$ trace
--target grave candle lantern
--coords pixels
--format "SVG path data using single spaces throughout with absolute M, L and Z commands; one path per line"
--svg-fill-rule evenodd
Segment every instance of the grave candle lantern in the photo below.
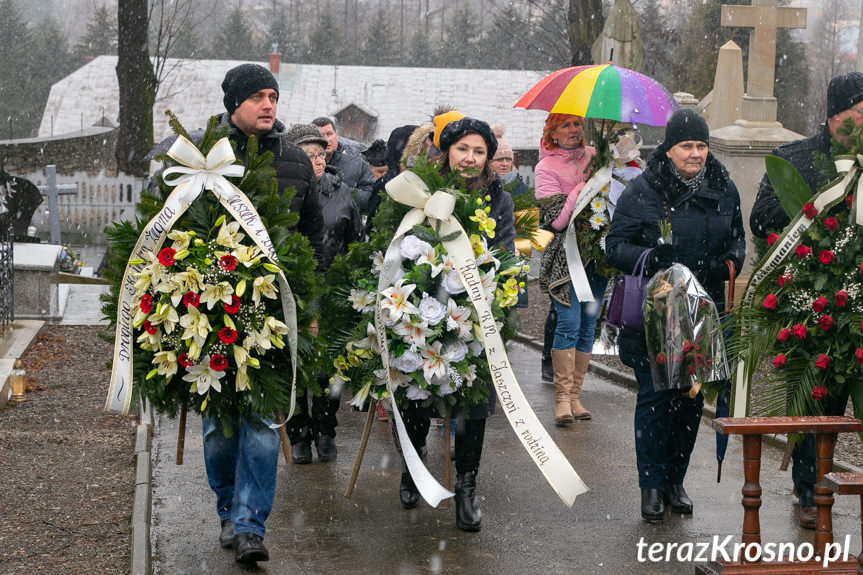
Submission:
M 11 402 L 21 402 L 25 400 L 26 382 L 27 376 L 20 359 L 15 361 L 12 371 L 10 375 L 11 383 L 12 395 Z

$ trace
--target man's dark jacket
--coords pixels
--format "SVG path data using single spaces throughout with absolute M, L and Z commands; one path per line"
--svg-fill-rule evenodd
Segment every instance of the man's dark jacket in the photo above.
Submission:
M 349 244 L 361 240 L 363 236 L 363 228 L 360 215 L 349 188 L 342 182 L 341 176 L 336 169 L 328 165 L 319 183 L 319 195 L 322 207 L 324 226 L 323 250 L 324 254 L 324 267 L 328 269 L 336 255 L 347 253 Z
M 675 261 L 688 267 L 711 296 L 720 311 L 724 308 L 724 281 L 728 279 L 728 270 L 724 260 L 731 260 L 737 270 L 741 269 L 745 256 L 745 237 L 738 191 L 724 167 L 712 154 L 708 154 L 706 175 L 699 190 L 691 191 L 673 175 L 664 149 L 661 145 L 650 156 L 644 173 L 628 184 L 618 201 L 606 240 L 606 251 L 608 263 L 630 274 L 638 258 L 645 249 L 657 246 L 660 237 L 659 222 L 665 219 L 662 195 L 667 199 L 672 227 L 672 242 L 675 248 Z M 619 338 L 620 358 L 626 365 L 644 371 L 649 369 L 646 345 L 644 335 L 622 328 Z
M 830 149 L 831 138 L 828 127 L 825 123 L 817 134 L 809 138 L 798 140 L 779 146 L 773 150 L 772 154 L 783 158 L 796 168 L 813 194 L 817 191 L 818 184 L 827 180 L 814 163 L 814 154 L 818 152 L 831 158 Z M 772 231 L 781 231 L 791 220 L 784 210 L 766 174 L 760 182 L 758 193 L 750 215 L 750 228 L 754 236 L 764 238 Z
M 306 154 L 298 147 L 284 138 L 285 126 L 276 119 L 270 132 L 258 138 L 260 152 L 272 152 L 274 156 L 272 166 L 276 173 L 279 192 L 293 187 L 296 191 L 290 203 L 290 211 L 299 214 L 298 231 L 308 239 L 314 251 L 320 269 L 325 259 L 323 246 L 324 222 L 317 184 L 313 168 Z M 226 125 L 230 128 L 229 139 L 235 143 L 237 157 L 244 162 L 249 138 L 234 125 L 227 113 L 218 115 L 220 125 Z
M 356 189 L 356 203 L 362 213 L 367 213 L 373 187 L 375 183 L 375 179 L 371 169 L 362 156 L 355 155 L 347 151 L 346 152 L 340 143 L 327 164 L 336 168 L 340 171 L 344 183 L 350 189 Z

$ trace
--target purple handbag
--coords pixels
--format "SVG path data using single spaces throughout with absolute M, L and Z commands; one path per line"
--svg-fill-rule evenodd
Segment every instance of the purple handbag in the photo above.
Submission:
M 646 249 L 639 257 L 634 267 L 632 275 L 621 274 L 617 276 L 609 302 L 606 320 L 607 324 L 618 328 L 622 327 L 638 332 L 644 332 L 644 325 L 643 306 L 645 298 L 645 289 L 650 278 L 644 276 L 644 269 L 646 260 L 652 249 Z

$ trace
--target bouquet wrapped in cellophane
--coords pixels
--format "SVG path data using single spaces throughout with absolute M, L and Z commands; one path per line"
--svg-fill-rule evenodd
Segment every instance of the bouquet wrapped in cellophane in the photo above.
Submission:
M 677 389 L 694 397 L 702 384 L 727 380 L 729 376 L 724 339 L 718 313 L 714 302 L 689 269 L 681 264 L 676 264 L 656 274 L 647 285 L 644 307 L 645 334 L 655 391 Z

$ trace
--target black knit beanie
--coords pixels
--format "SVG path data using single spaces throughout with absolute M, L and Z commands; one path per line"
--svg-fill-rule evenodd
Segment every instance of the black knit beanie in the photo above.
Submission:
M 271 72 L 261 65 L 248 63 L 237 66 L 228 71 L 221 85 L 224 94 L 223 101 L 228 114 L 232 114 L 248 96 L 265 89 L 274 89 L 278 98 L 279 90 L 278 83 Z
M 709 128 L 705 120 L 695 110 L 689 109 L 678 109 L 670 118 L 666 126 L 665 137 L 663 144 L 664 150 L 669 150 L 675 145 L 684 141 L 701 141 L 709 145 Z
M 372 143 L 362 154 L 370 165 L 378 167 L 386 165 L 387 144 L 381 139 L 376 139 Z
M 850 108 L 855 104 L 863 100 L 863 73 L 854 71 L 838 75 L 831 79 L 828 87 L 827 98 L 827 117 L 829 118 Z
M 493 158 L 497 150 L 498 143 L 496 138 L 488 123 L 481 120 L 468 117 L 464 117 L 449 123 L 442 129 L 440 136 L 440 150 L 445 153 L 450 146 L 466 134 L 471 132 L 479 134 L 485 140 L 488 150 L 488 158 Z

